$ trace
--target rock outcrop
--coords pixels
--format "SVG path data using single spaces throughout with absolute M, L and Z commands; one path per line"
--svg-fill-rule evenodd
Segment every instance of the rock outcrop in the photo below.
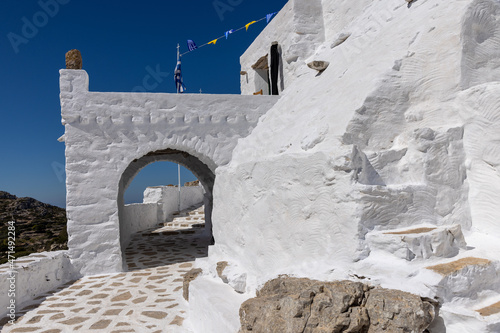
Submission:
M 50 251 L 67 249 L 66 214 L 65 209 L 47 204 L 28 197 L 19 198 L 4 191 L 0 191 L 0 264 L 5 263 L 7 259 L 6 251 L 8 250 L 8 221 L 15 221 L 16 245 L 16 257 L 21 257 L 36 252 Z
M 355 333 L 402 332 L 424 332 L 434 319 L 434 307 L 430 302 L 423 300 L 418 296 L 402 291 L 379 288 L 373 289 L 361 282 L 344 281 L 324 282 L 302 278 L 296 278 L 281 276 L 268 282 L 257 292 L 257 297 L 250 299 L 243 303 L 240 309 L 241 328 L 239 333 L 258 332 L 306 333 L 347 332 Z

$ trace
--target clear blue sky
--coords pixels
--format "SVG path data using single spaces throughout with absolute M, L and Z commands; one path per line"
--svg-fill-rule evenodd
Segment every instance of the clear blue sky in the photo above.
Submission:
M 48 203 L 65 207 L 64 144 L 56 141 L 65 132 L 60 120 L 59 85 L 59 69 L 65 67 L 65 53 L 74 47 L 82 52 L 83 66 L 90 76 L 90 91 L 116 91 L 129 92 L 142 85 L 143 78 L 148 74 L 146 68 L 159 66 L 162 72 L 169 72 L 169 77 L 162 81 L 152 92 L 175 92 L 173 73 L 176 61 L 176 45 L 180 42 L 181 52 L 187 51 L 186 40 L 193 39 L 199 46 L 222 35 L 226 30 L 238 28 L 269 13 L 280 10 L 287 0 L 212 0 L 176 1 L 154 0 L 137 1 L 57 0 L 1 0 L 0 5 L 0 139 L 0 189 L 19 196 L 29 196 Z M 209 45 L 183 57 L 183 78 L 189 92 L 239 94 L 239 57 L 265 27 L 266 22 L 262 21 L 251 26 L 247 32 L 243 30 L 214 45 Z M 156 163 L 142 170 L 126 193 L 126 202 L 141 200 L 145 186 L 177 183 L 176 167 L 170 163 Z M 182 183 L 195 178 L 185 169 L 182 173 Z

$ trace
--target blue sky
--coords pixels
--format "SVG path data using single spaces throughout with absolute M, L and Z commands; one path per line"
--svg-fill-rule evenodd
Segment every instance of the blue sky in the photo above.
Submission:
M 29 196 L 48 203 L 65 207 L 64 144 L 56 140 L 65 132 L 60 120 L 59 83 L 59 69 L 65 67 L 65 52 L 75 48 L 82 52 L 83 68 L 89 73 L 91 91 L 116 91 L 129 92 L 140 87 L 149 68 L 157 68 L 170 74 L 150 92 L 176 93 L 172 75 L 176 61 L 176 44 L 181 44 L 181 52 L 187 51 L 186 40 L 193 39 L 199 46 L 222 35 L 226 30 L 238 28 L 269 13 L 280 10 L 287 0 L 214 0 L 174 1 L 146 0 L 142 1 L 52 0 L 1 0 L 0 5 L 0 141 L 0 189 L 19 196 Z M 183 80 L 189 92 L 239 94 L 239 57 L 265 27 L 266 22 L 262 21 L 213 45 L 209 45 L 183 57 Z M 177 167 L 171 163 L 155 163 L 142 170 L 126 193 L 126 202 L 140 201 L 146 186 L 177 183 Z M 182 170 L 182 182 L 193 180 L 194 176 L 187 170 Z

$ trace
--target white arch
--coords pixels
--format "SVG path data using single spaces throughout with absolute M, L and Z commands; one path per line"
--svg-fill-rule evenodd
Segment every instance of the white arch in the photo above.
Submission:
M 62 122 L 65 127 L 67 204 L 69 251 L 72 262 L 82 275 L 122 271 L 122 254 L 119 232 L 120 208 L 123 191 L 140 169 L 158 159 L 169 159 L 188 166 L 209 189 L 206 193 L 211 193 L 216 169 L 229 162 L 238 139 L 248 136 L 256 125 L 260 116 L 266 113 L 279 99 L 275 96 L 203 95 L 140 93 L 114 93 L 88 92 L 89 77 L 84 70 L 60 70 Z M 160 154 L 167 149 L 185 152 L 176 157 L 171 154 Z

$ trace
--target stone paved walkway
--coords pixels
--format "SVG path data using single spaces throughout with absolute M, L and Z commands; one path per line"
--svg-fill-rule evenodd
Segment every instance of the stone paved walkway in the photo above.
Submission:
M 61 287 L 56 291 L 40 296 L 37 303 L 27 307 L 26 312 L 14 325 L 3 326 L 2 333 L 33 332 L 53 333 L 72 332 L 108 332 L 112 333 L 127 332 L 191 332 L 184 321 L 187 316 L 187 303 L 182 296 L 182 276 L 192 268 L 195 258 L 206 256 L 209 239 L 202 237 L 203 207 L 194 211 L 181 213 L 165 226 L 160 229 L 146 231 L 135 235 L 126 251 L 126 261 L 130 271 L 122 273 L 86 277 Z

